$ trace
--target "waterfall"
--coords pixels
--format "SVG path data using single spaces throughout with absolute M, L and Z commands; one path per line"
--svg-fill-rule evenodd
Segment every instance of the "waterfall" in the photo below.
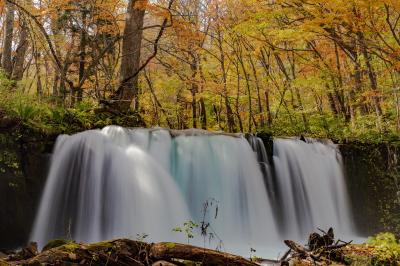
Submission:
M 148 234 L 152 236 L 157 236 L 157 240 L 171 240 L 181 241 L 176 236 L 170 234 L 171 228 L 175 227 L 183 221 L 190 219 L 189 212 L 177 185 L 166 169 L 145 149 L 148 132 L 136 131 L 131 134 L 126 130 L 116 127 L 107 128 L 102 131 L 90 131 L 71 136 L 61 136 L 57 142 L 52 161 L 49 175 L 35 223 L 31 238 L 42 247 L 51 239 L 60 238 L 71 238 L 78 241 L 92 242 L 121 237 L 135 238 L 141 234 Z M 160 148 L 160 155 L 164 152 Z
M 191 244 L 214 248 L 222 242 L 221 249 L 248 256 L 251 248 L 257 248 L 266 255 L 272 251 L 279 240 L 272 209 L 270 205 L 263 176 L 257 162 L 255 154 L 245 138 L 238 136 L 212 135 L 194 131 L 172 138 L 170 132 L 159 128 L 151 129 L 128 129 L 113 126 L 98 130 L 93 130 L 70 136 L 60 136 L 55 147 L 49 174 L 31 236 L 31 241 L 37 241 L 41 248 L 50 240 L 57 238 L 70 238 L 77 241 L 92 242 L 122 237 L 135 238 L 141 234 L 149 234 L 148 241 L 169 241 L 186 242 L 186 236 L 171 230 L 189 221 L 211 223 L 208 232 L 214 236 L 214 240 L 209 242 L 209 235 L 191 240 Z
M 354 236 L 353 222 L 351 217 L 350 206 L 342 166 L 342 161 L 340 153 L 337 148 L 332 142 L 328 141 L 323 142 L 307 138 L 306 142 L 296 139 L 274 139 L 274 148 L 273 159 L 275 170 L 275 179 L 277 183 L 277 196 L 275 209 L 277 209 L 277 218 L 282 237 L 293 239 L 302 239 L 310 232 L 315 231 L 317 228 L 326 229 L 333 226 L 337 235 L 347 238 Z
M 303 242 L 309 233 L 319 228 L 334 227 L 341 235 L 352 234 L 353 230 L 343 173 L 340 154 L 335 145 L 311 140 L 307 143 L 296 139 L 275 139 L 273 156 L 268 157 L 263 141 L 259 138 L 250 135 L 247 139 L 239 135 L 231 136 L 200 131 L 171 132 L 160 128 L 148 129 L 127 129 L 111 126 L 100 130 L 93 130 L 70 136 L 60 136 L 57 141 L 47 182 L 30 239 L 37 242 L 41 248 L 50 240 L 57 238 L 69 238 L 77 241 L 90 242 L 126 237 L 134 239 L 143 234 L 149 235 L 148 241 L 165 241 L 188 242 L 187 236 L 172 231 L 190 220 L 198 224 L 209 224 L 206 236 L 189 239 L 191 244 L 213 248 L 219 247 L 226 251 L 248 256 L 251 249 L 256 249 L 259 257 L 275 257 L 284 250 L 282 240 L 288 238 Z

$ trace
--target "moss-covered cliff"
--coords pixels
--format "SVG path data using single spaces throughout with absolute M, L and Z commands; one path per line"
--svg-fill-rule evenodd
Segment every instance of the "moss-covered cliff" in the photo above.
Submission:
M 5 133 L 4 131 L 0 132 L 0 235 L 0 248 L 14 248 L 26 243 L 33 220 L 36 208 L 43 188 L 47 172 L 47 167 L 49 163 L 51 150 L 55 139 L 49 136 L 44 137 L 37 135 L 30 135 L 20 129 L 14 129 Z
M 340 145 L 340 149 L 342 153 L 347 181 L 357 227 L 363 232 L 371 235 L 381 231 L 390 231 L 400 237 L 400 146 L 395 143 L 380 143 L 376 144 L 352 142 Z

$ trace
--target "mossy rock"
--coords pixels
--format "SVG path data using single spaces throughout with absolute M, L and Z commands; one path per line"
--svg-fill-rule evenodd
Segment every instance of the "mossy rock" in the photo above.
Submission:
M 173 248 L 177 245 L 175 243 L 169 242 L 165 244 L 167 248 Z
M 111 247 L 114 243 L 114 241 L 102 241 L 100 242 L 99 242 L 87 245 L 90 246 L 88 247 L 95 248 L 99 247 L 104 248 Z
M 44 247 L 42 251 L 47 251 L 47 250 L 55 248 L 66 245 L 74 244 L 74 243 L 68 240 L 62 239 L 56 239 L 49 241 Z
M 81 245 L 74 242 L 70 242 L 62 246 L 64 248 L 69 251 L 73 251 L 77 249 L 81 248 Z

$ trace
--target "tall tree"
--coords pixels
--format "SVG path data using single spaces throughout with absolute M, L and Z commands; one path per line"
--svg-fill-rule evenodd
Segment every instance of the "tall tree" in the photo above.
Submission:
M 121 82 L 117 97 L 118 105 L 122 110 L 128 110 L 134 99 L 134 107 L 137 111 L 139 107 L 138 90 L 138 76 L 137 72 L 140 66 L 141 51 L 143 34 L 143 28 L 146 5 L 148 4 L 148 0 L 130 0 L 128 4 L 127 11 L 124 33 L 123 32 L 122 51 L 122 57 L 120 73 L 121 77 Z
M 20 18 L 20 25 L 19 42 L 17 47 L 15 56 L 14 60 L 14 64 L 12 74 L 12 79 L 18 81 L 22 79 L 23 78 L 25 58 L 29 47 L 29 40 L 28 42 L 29 31 L 27 23 L 24 19 Z
M 15 11 L 15 7 L 14 5 L 7 2 L 6 5 L 6 9 L 5 28 L 3 42 L 3 50 L 1 60 L 1 65 L 3 69 L 8 77 L 11 77 L 12 73 L 12 45 L 13 41 L 14 25 Z

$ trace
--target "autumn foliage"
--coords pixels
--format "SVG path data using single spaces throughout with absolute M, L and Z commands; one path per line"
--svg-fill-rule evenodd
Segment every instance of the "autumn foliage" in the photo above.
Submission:
M 356 135 L 360 131 L 382 136 L 397 135 L 400 130 L 400 2 L 396 0 L 207 0 L 156 1 L 134 0 L 127 1 L 95 0 L 74 1 L 56 0 L 35 1 L 29 0 L 3 0 L 0 5 L 2 37 L 2 68 L 7 77 L 15 81 L 12 91 L 19 90 L 26 94 L 38 95 L 41 100 L 72 109 L 78 102 L 85 102 L 96 108 L 122 106 L 126 109 L 135 109 L 143 118 L 148 126 L 157 125 L 179 129 L 192 127 L 233 132 L 243 132 L 269 129 L 277 134 L 310 134 L 327 137 Z M 135 31 L 135 40 L 140 40 L 141 48 L 128 53 L 123 43 L 127 38 L 129 16 L 134 16 L 144 11 L 142 32 Z M 131 61 L 123 58 L 139 56 L 141 61 L 131 66 L 132 83 L 124 81 L 124 70 Z M 134 87 L 132 93 L 120 93 L 124 86 Z

